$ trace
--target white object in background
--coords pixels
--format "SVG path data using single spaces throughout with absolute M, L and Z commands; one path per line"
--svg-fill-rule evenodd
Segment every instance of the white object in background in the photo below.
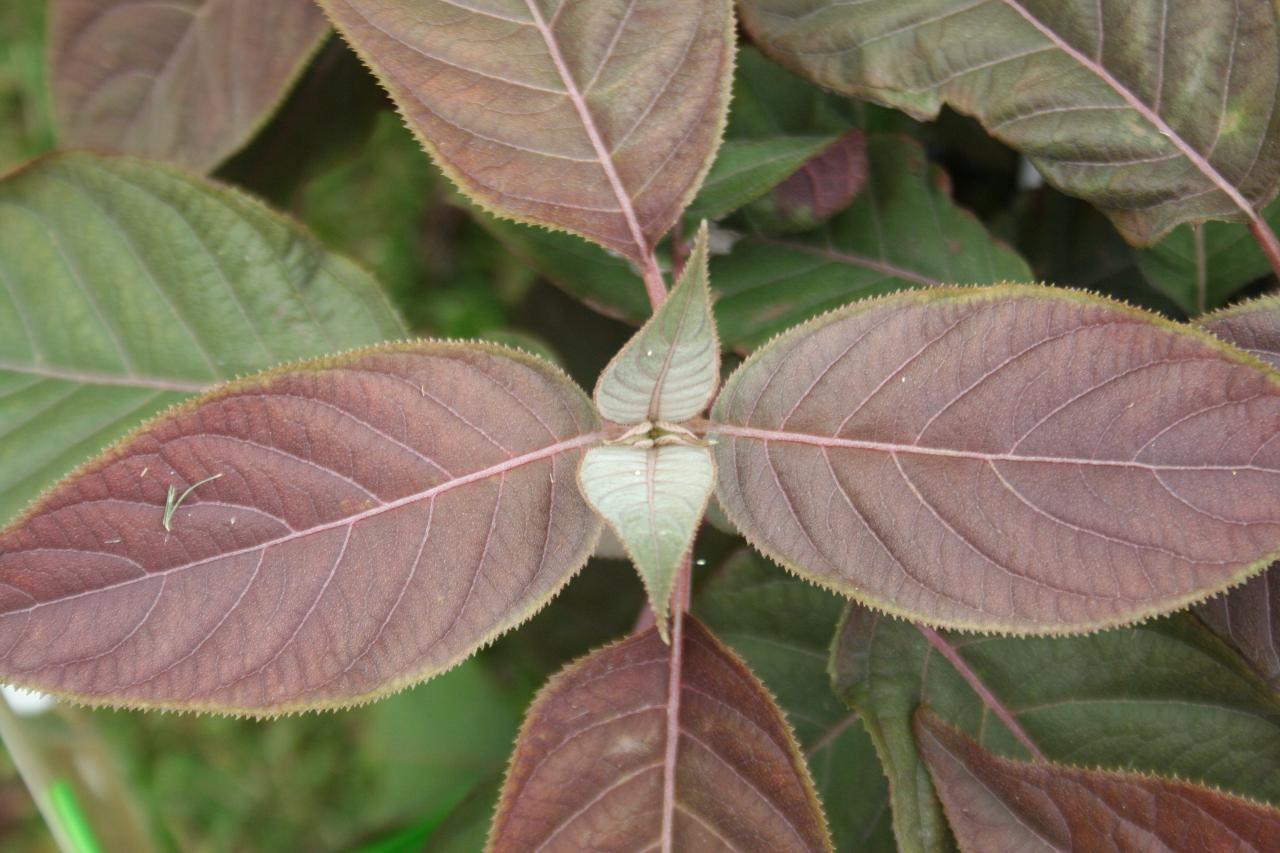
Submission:
M 1026 157 L 1020 157 L 1018 165 L 1017 186 L 1020 190 L 1026 190 L 1037 189 L 1044 185 L 1044 179 L 1041 173 L 1032 164 Z
M 57 701 L 54 697 L 47 694 L 6 685 L 0 685 L 0 694 L 15 713 L 20 716 L 36 716 L 46 712 L 52 708 Z

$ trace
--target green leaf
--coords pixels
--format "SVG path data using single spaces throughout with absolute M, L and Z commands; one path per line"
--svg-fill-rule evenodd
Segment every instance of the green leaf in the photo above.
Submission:
M 240 0 L 199 0 L 193 3 L 159 3 L 146 0 L 52 0 L 52 87 L 63 146 L 171 160 L 199 171 L 209 171 L 245 144 L 279 104 L 329 32 L 323 15 L 310 0 L 274 0 L 268 3 Z
M 836 850 L 851 853 L 894 853 L 887 784 L 871 741 L 857 715 L 833 694 L 827 670 L 828 649 L 846 602 L 836 596 L 792 577 L 745 549 L 716 570 L 701 589 L 695 603 L 696 613 L 743 658 L 778 700 L 793 727 L 827 814 Z
M 1137 252 L 1138 266 L 1151 284 L 1174 301 L 1189 315 L 1194 317 L 1220 307 L 1241 289 L 1273 270 L 1247 225 L 1209 221 L 1179 226 L 1164 239 L 1149 249 Z M 1280 227 L 1280 203 L 1273 203 L 1262 213 L 1273 229 Z
M 677 445 L 642 447 L 617 445 L 591 448 L 584 455 L 578 475 L 584 497 L 616 532 L 642 577 L 662 638 L 669 642 L 667 624 L 672 588 L 683 559 L 688 555 L 714 485 L 715 475 L 711 453 L 704 447 Z
M 279 363 L 401 336 L 405 330 L 374 280 L 350 262 L 331 254 L 298 227 L 243 195 L 166 167 L 125 158 L 106 158 L 76 153 L 46 158 L 0 182 L 0 469 L 0 519 L 7 519 L 73 466 L 149 416 L 214 383 Z
M 701 189 L 684 214 L 691 221 L 709 220 L 716 221 L 764 195 L 799 169 L 808 161 L 837 140 L 835 136 L 781 136 L 756 140 L 725 140 Z
M 940 283 L 980 284 L 1032 280 L 1029 268 L 1015 252 L 993 238 L 972 214 L 956 205 L 950 198 L 950 182 L 943 171 L 929 163 L 919 143 L 898 135 L 872 135 L 868 141 L 869 176 L 865 187 L 851 206 L 817 231 L 783 237 L 747 234 L 736 242 L 729 253 L 712 258 L 712 281 L 717 294 L 716 317 L 726 346 L 751 349 L 798 322 L 858 299 L 908 288 L 925 287 Z
M 711 401 L 719 381 L 719 344 L 712 312 L 708 273 L 708 232 L 704 222 L 681 277 L 662 305 L 604 369 L 596 386 L 594 397 L 599 411 L 605 418 L 621 424 L 633 425 L 648 422 L 678 423 L 689 420 L 703 411 Z
M 865 186 L 868 178 L 867 139 L 863 131 L 855 129 L 847 133 L 801 166 L 796 172 L 777 184 L 772 191 L 749 206 L 745 216 L 753 231 L 767 233 L 795 233 L 817 228 L 850 205 Z
M 1133 243 L 1150 245 L 1181 223 L 1214 218 L 1256 220 L 1254 209 L 1273 199 L 1280 181 L 1280 147 L 1272 143 L 1280 129 L 1280 37 L 1274 3 L 1227 0 L 1143 0 L 1101 5 L 1092 0 L 884 0 L 852 4 L 838 0 L 742 0 L 742 20 L 757 45 L 784 64 L 834 91 L 900 108 L 919 118 L 935 117 L 944 103 L 976 117 L 998 138 L 1028 155 L 1051 183 L 1102 208 Z
M 655 275 L 649 264 L 650 253 L 697 191 L 718 147 L 727 109 L 735 42 L 731 0 L 664 0 L 642 4 L 619 0 L 551 4 L 534 0 L 499 0 L 481 5 L 439 0 L 322 0 L 336 26 L 374 70 L 438 164 L 470 198 L 498 215 L 569 231 L 623 254 Z
M 1280 847 L 1280 810 L 1180 780 L 1078 768 L 1059 764 L 1016 762 L 995 756 L 933 714 L 923 710 L 916 715 L 916 735 L 955 832 L 965 850 L 999 853 L 1072 850 L 1114 853 L 1136 850 L 1164 850 L 1173 853 L 1199 853 L 1206 850 L 1267 851 Z
M 1005 711 L 1048 759 L 1073 765 L 1159 773 L 1219 787 L 1253 798 L 1280 804 L 1280 707 L 1255 674 L 1201 624 L 1185 614 L 1127 629 L 1071 638 L 1010 638 L 944 634 L 938 636 L 969 672 L 970 682 L 912 625 L 851 604 L 832 651 L 831 666 L 834 687 L 863 718 L 889 777 L 896 837 L 903 851 L 943 850 L 949 847 L 946 825 L 912 733 L 912 716 L 922 704 L 977 738 L 985 748 L 1019 759 L 1030 755 L 999 717 Z

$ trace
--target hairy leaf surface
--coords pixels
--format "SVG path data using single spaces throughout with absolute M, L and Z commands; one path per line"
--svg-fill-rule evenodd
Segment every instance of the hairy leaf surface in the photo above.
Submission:
M 308 0 L 177 0 L 161 3 L 144 0 L 52 0 L 52 87 L 63 145 L 170 160 L 201 171 L 209 171 L 246 143 L 280 102 L 328 31 L 322 12 Z
M 1241 289 L 1272 271 L 1269 263 L 1248 227 L 1239 223 L 1205 222 L 1180 226 L 1155 246 L 1136 253 L 1139 269 L 1153 286 L 1172 299 L 1190 316 L 1194 317 L 1221 306 Z M 1273 230 L 1280 226 L 1280 203 L 1272 203 L 1264 213 Z
M 441 0 L 322 0 L 334 23 L 377 73 L 440 165 L 470 197 L 502 216 L 572 231 L 641 263 L 695 193 L 712 160 L 724 123 L 733 58 L 733 14 L 731 0 L 666 0 L 638 3 L 627 0 L 495 0 L 478 4 Z
M 1221 0 L 1098 2 L 1083 0 L 875 0 L 850 4 L 839 0 L 745 0 L 740 4 L 744 23 L 758 45 L 781 62 L 836 91 L 897 107 L 921 118 L 935 117 L 944 103 L 978 118 L 992 134 L 1028 155 L 1051 183 L 1102 208 L 1132 242 L 1149 245 L 1180 223 L 1213 218 L 1248 220 L 1275 195 L 1280 175 L 1280 41 L 1274 3 Z
M 595 400 L 600 413 L 607 419 L 623 424 L 640 424 L 646 421 L 678 423 L 694 418 L 709 405 L 719 381 L 720 352 L 712 310 L 708 276 L 708 233 L 705 224 L 699 232 L 684 271 L 665 301 L 646 324 L 634 335 L 604 369 L 595 388 Z
M 59 477 L 151 414 L 213 384 L 280 363 L 402 336 L 403 327 L 375 281 L 351 263 L 326 251 L 315 238 L 246 197 L 155 163 L 74 153 L 45 158 L 0 182 L 0 522 L 8 520 Z
M 928 161 L 920 144 L 901 135 L 873 134 L 868 140 L 869 175 L 854 203 L 821 228 L 797 234 L 746 233 L 734 244 L 730 253 L 712 258 L 712 282 L 717 296 L 716 315 L 722 340 L 731 347 L 752 347 L 817 314 L 868 296 L 940 283 L 987 283 L 1032 280 L 1030 268 L 1012 249 L 994 239 L 972 214 L 952 202 L 948 176 Z
M 632 446 L 606 446 L 591 448 L 584 456 L 578 475 L 584 497 L 615 531 L 642 577 L 662 638 L 668 641 L 667 622 L 673 585 L 683 558 L 688 554 L 715 482 L 714 464 L 708 448 L 683 445 L 668 445 L 647 448 Z
M 543 689 L 528 712 L 509 771 L 489 841 L 492 851 L 670 850 L 819 851 L 831 849 L 820 807 L 787 723 L 769 695 L 744 664 L 695 620 L 687 617 L 679 698 L 679 737 L 676 750 L 674 815 L 669 835 L 662 826 L 670 651 L 653 628 L 600 650 L 568 667 Z
M 845 604 L 841 598 L 795 578 L 744 549 L 715 570 L 695 599 L 695 613 L 722 639 L 738 653 L 774 695 L 793 726 L 826 812 L 836 850 L 845 853 L 894 853 L 897 849 L 893 838 L 886 780 L 872 743 L 858 715 L 833 694 L 827 671 L 828 650 Z
M 490 346 L 421 342 L 385 346 L 286 367 L 230 384 L 155 419 L 61 483 L 0 536 L 0 678 L 97 704 L 196 709 L 260 714 L 343 705 L 375 697 L 447 669 L 501 632 L 525 620 L 566 582 L 593 549 L 600 524 L 578 495 L 574 474 L 582 447 L 595 441 L 596 418 L 585 396 L 555 369 L 534 358 Z M 170 514 L 173 497 L 200 483 Z
M 1241 651 L 1256 669 L 1270 682 L 1273 689 L 1280 693 L 1280 571 L 1274 563 L 1267 571 L 1224 595 L 1201 604 L 1197 611 L 1213 630 Z M 1280 297 L 1266 297 L 1217 312 L 1203 319 L 1199 324 L 1226 340 L 1280 369 Z
M 1119 625 L 1193 603 L 1246 578 L 1276 558 L 1280 543 L 1280 374 L 1210 337 L 1129 307 L 1081 294 L 1031 286 L 915 291 L 849 306 L 787 333 L 753 355 L 730 379 L 713 409 L 720 504 L 763 552 L 808 578 L 881 609 L 946 626 L 1024 633 L 1068 633 Z
M 1127 629 L 1069 638 L 1011 638 L 939 633 L 937 646 L 914 626 L 855 605 L 851 605 L 832 648 L 831 670 L 834 689 L 859 713 L 876 746 L 890 783 L 895 834 L 903 851 L 940 851 L 951 847 L 946 824 L 912 732 L 912 714 L 923 704 L 978 739 L 983 747 L 1013 758 L 1033 757 L 1005 722 L 1012 721 L 1049 760 L 1084 766 L 1131 770 L 1179 777 L 1280 805 L 1280 705 L 1253 672 L 1194 618 L 1185 614 Z
M 962 849 L 987 853 L 1081 850 L 1096 851 L 1164 850 L 1191 853 L 1212 850 L 1264 853 L 1280 846 L 1280 810 L 1177 780 L 1045 764 L 1012 761 L 989 754 L 974 741 L 924 710 L 916 716 L 916 735 Z

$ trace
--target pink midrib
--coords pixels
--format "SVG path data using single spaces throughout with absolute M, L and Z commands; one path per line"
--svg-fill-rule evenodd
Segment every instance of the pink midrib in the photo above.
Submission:
M 1070 45 L 1019 3 L 1015 0 L 1002 0 L 1006 4 L 1057 47 L 1100 79 L 1154 126 L 1161 135 L 1165 137 L 1204 175 L 1253 221 L 1258 221 L 1259 217 L 1251 203 L 1202 155 L 1197 151 L 1156 112 L 1120 82 L 1103 66 Z
M 534 0 L 525 1 L 535 27 L 542 36 L 554 64 L 566 88 L 566 93 L 577 113 L 603 171 L 618 202 L 636 248 L 638 258 L 645 256 L 649 251 L 648 243 L 638 219 L 630 196 L 623 183 L 583 94 L 579 89 L 565 60 L 555 37 Z
M 605 435 L 601 432 L 594 432 L 558 442 L 543 448 L 508 459 L 472 473 L 464 475 L 416 493 L 376 506 L 355 514 L 300 530 L 267 541 L 154 572 L 108 585 L 38 602 L 24 608 L 5 611 L 0 616 L 6 616 L 22 614 L 89 595 L 97 594 L 215 562 L 265 550 L 272 547 L 328 531 L 354 525 L 364 520 L 411 504 L 430 499 L 463 486 L 500 475 L 528 464 L 555 456 L 600 441 Z

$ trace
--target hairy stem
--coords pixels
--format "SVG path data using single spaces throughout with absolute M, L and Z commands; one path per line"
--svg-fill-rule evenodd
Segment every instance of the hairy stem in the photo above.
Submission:
M 1275 273 L 1280 278 L 1280 240 L 1267 222 L 1255 213 L 1252 217 L 1250 223 L 1250 229 Z
M 682 682 L 683 642 L 683 621 L 690 601 L 692 555 L 685 558 L 677 575 L 673 596 L 671 637 L 667 708 L 666 744 L 663 773 L 663 785 L 661 847 L 662 853 L 672 853 L 677 759 L 678 759 L 679 719 Z
M 993 712 L 996 716 L 1031 755 L 1037 762 L 1047 762 L 1047 758 L 1025 731 L 1013 715 L 991 691 L 960 655 L 955 648 L 933 629 L 915 622 L 915 626 L 935 650 L 949 662 L 979 697 L 985 706 Z
M 653 311 L 656 312 L 666 299 L 667 291 L 663 275 L 654 254 L 651 250 L 645 255 L 643 270 L 643 277 L 648 297 Z

